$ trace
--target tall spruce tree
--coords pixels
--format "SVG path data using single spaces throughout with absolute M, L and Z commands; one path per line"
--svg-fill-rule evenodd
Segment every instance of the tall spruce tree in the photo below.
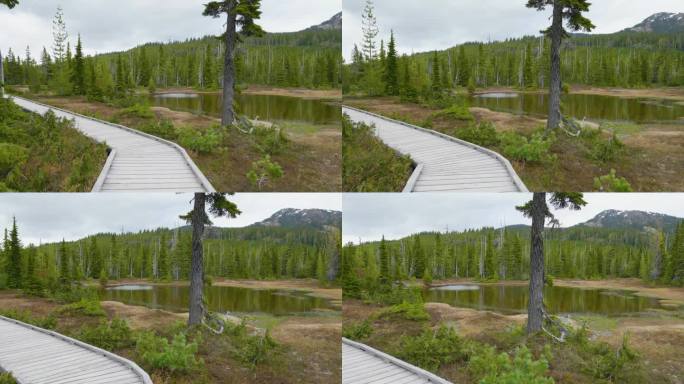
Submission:
M 515 208 L 520 211 L 527 217 L 532 218 L 532 226 L 530 232 L 531 239 L 530 260 L 530 276 L 527 333 L 532 334 L 542 331 L 544 310 L 543 288 L 545 283 L 544 236 L 544 228 L 548 219 L 551 223 L 558 223 L 547 205 L 547 193 L 533 193 L 533 199 L 524 205 Z M 557 209 L 569 208 L 577 211 L 587 204 L 582 193 L 552 193 L 548 203 Z
M 19 0 L 0 0 L 0 4 L 6 5 L 7 7 L 11 9 L 15 7 L 18 4 Z
M 367 0 L 362 15 L 362 27 L 363 41 L 362 48 L 365 60 L 369 62 L 376 59 L 376 43 L 375 39 L 379 32 L 377 21 L 374 11 L 374 5 L 372 0 Z
M 547 133 L 560 127 L 562 117 L 561 110 L 561 48 L 562 40 L 569 36 L 562 23 L 565 21 L 569 29 L 574 32 L 581 31 L 591 32 L 595 27 L 589 19 L 583 16 L 583 12 L 588 12 L 591 4 L 586 0 L 528 0 L 526 6 L 529 8 L 535 8 L 539 11 L 543 11 L 550 6 L 553 8 L 552 17 L 552 25 L 544 32 L 551 40 L 550 78 L 549 93 L 549 109 L 547 125 Z
M 18 227 L 17 228 L 16 218 L 13 218 L 13 222 L 8 241 L 6 241 L 5 250 L 8 259 L 7 274 L 7 287 L 16 289 L 22 287 L 22 276 L 21 245 L 19 238 Z
M 74 92 L 78 95 L 83 95 L 86 93 L 85 70 L 85 64 L 82 47 L 81 37 L 79 33 L 77 42 L 75 55 L 73 61 L 72 82 L 74 86 Z
M 226 25 L 226 32 L 222 37 L 225 43 L 225 49 L 223 83 L 223 108 L 221 125 L 228 126 L 232 125 L 235 119 L 234 104 L 236 79 L 235 78 L 235 57 L 237 44 L 242 41 L 242 37 L 255 36 L 261 36 L 264 32 L 262 28 L 254 22 L 261 17 L 261 0 L 227 0 L 223 1 L 212 1 L 206 4 L 203 15 L 218 18 L 225 14 L 227 18 Z M 240 29 L 238 33 L 238 26 Z
M 199 325 L 205 317 L 206 310 L 203 305 L 204 271 L 204 253 L 202 241 L 204 233 L 205 225 L 211 225 L 212 223 L 207 212 L 207 204 L 209 205 L 208 210 L 211 215 L 216 217 L 220 217 L 224 216 L 232 218 L 237 217 L 241 212 L 233 202 L 227 200 L 226 194 L 220 193 L 195 193 L 193 210 L 186 214 L 179 217 L 192 225 L 192 254 L 190 284 L 190 296 L 189 315 L 188 326 Z
M 395 96 L 399 94 L 398 67 L 396 45 L 395 39 L 393 31 L 391 31 L 390 40 L 388 44 L 387 53 L 385 61 L 385 70 L 384 74 L 385 78 L 386 92 L 389 95 Z

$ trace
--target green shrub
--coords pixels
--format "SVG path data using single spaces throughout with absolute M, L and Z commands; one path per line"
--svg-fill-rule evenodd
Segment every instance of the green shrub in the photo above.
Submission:
M 169 140 L 176 140 L 178 136 L 178 132 L 174 125 L 172 121 L 167 119 L 160 119 L 162 120 L 151 121 L 140 124 L 137 127 L 140 131 Z
M 388 290 L 382 289 L 372 289 L 364 293 L 361 298 L 369 302 L 387 305 L 394 305 L 404 303 L 423 303 L 422 290 L 418 287 L 412 287 L 408 288 L 401 286 L 397 286 Z
M 248 364 L 250 367 L 254 368 L 261 363 L 268 360 L 272 352 L 277 346 L 275 342 L 270 336 L 267 331 L 264 336 L 249 336 L 242 339 L 241 347 L 236 355 L 237 358 L 244 363 Z
M 192 342 L 188 342 L 185 334 L 181 332 L 175 335 L 170 344 L 166 338 L 157 336 L 154 332 L 143 332 L 138 337 L 136 343 L 136 351 L 146 365 L 154 369 L 173 373 L 188 374 L 202 365 L 202 361 L 197 359 L 196 355 L 198 348 L 198 341 Z
M 132 332 L 125 320 L 116 318 L 111 320 L 111 322 L 103 321 L 98 326 L 84 326 L 76 333 L 76 338 L 89 344 L 91 344 L 103 349 L 111 351 L 122 348 L 125 348 L 133 345 L 134 341 L 132 337 Z
M 554 384 L 554 379 L 548 376 L 549 365 L 546 359 L 542 358 L 535 360 L 531 353 L 526 346 L 519 347 L 512 358 L 506 353 L 497 354 L 494 348 L 487 346 L 483 346 L 479 353 L 473 355 L 470 360 L 468 366 L 469 370 L 477 377 L 481 377 L 480 384 L 516 384 L 520 383 L 531 384 Z
M 368 338 L 372 334 L 373 330 L 371 322 L 369 320 L 365 320 L 357 323 L 349 324 L 344 324 L 342 331 L 343 337 L 353 340 L 362 340 Z
M 84 298 L 77 302 L 69 304 L 63 306 L 59 309 L 59 313 L 68 314 L 80 314 L 88 316 L 105 316 L 105 313 L 100 304 L 99 300 L 86 299 Z
M 178 131 L 178 141 L 181 146 L 195 152 L 207 154 L 215 152 L 223 140 L 223 135 L 219 129 L 210 129 L 204 132 L 201 132 L 191 127 L 181 127 Z
M 481 122 L 477 124 L 472 124 L 467 127 L 456 130 L 455 136 L 460 139 L 480 146 L 487 147 L 497 146 L 500 142 L 499 133 L 497 132 L 494 124 L 490 122 Z
M 394 305 L 384 310 L 380 313 L 380 317 L 391 317 L 396 316 L 401 317 L 408 320 L 420 321 L 429 320 L 430 317 L 426 310 L 424 305 L 422 302 L 418 303 L 402 302 L 402 303 Z
M 619 139 L 615 133 L 614 133 L 612 137 L 606 140 L 600 135 L 592 142 L 592 146 L 590 150 L 589 157 L 594 160 L 602 162 L 606 162 L 614 160 L 621 154 L 624 147 L 624 145 Z
M 17 382 L 14 378 L 11 373 L 5 372 L 4 373 L 0 373 L 0 384 L 17 384 Z
M 608 380 L 612 382 L 623 382 L 621 379 L 626 372 L 639 368 L 634 365 L 638 365 L 639 357 L 638 353 L 629 347 L 629 334 L 627 333 L 623 336 L 623 340 L 616 352 L 609 344 L 601 342 L 591 342 L 586 345 L 586 349 L 591 356 L 585 360 L 585 369 L 596 378 Z
M 40 328 L 49 329 L 55 329 L 57 324 L 57 320 L 53 313 L 46 316 L 34 316 L 29 310 L 19 311 L 14 309 L 4 310 L 0 309 L 0 316 L 2 316 L 20 321 L 29 324 L 34 325 Z
M 629 182 L 623 177 L 617 177 L 615 169 L 611 169 L 610 173 L 606 175 L 594 178 L 594 186 L 596 190 L 603 192 L 633 192 L 632 188 Z
M 342 147 L 343 155 L 342 176 L 343 190 L 349 192 L 397 192 L 402 191 L 412 171 L 413 166 L 409 156 L 401 156 L 387 146 L 374 135 L 372 127 L 364 124 L 355 124 L 345 115 L 342 120 L 343 132 L 343 140 Z
M 284 128 L 276 126 L 269 127 L 258 125 L 254 126 L 253 134 L 255 139 L 255 143 L 257 147 L 262 153 L 271 155 L 280 153 L 285 145 L 288 141 L 288 139 Z
M 265 155 L 262 159 L 254 162 L 252 164 L 251 170 L 245 175 L 257 190 L 261 190 L 267 183 L 280 179 L 283 175 L 282 167 L 277 163 L 271 160 L 270 155 Z
M 555 155 L 548 153 L 555 140 L 553 136 L 545 138 L 542 132 L 535 132 L 530 139 L 516 133 L 510 132 L 506 132 L 501 137 L 504 155 L 510 159 L 515 160 L 533 163 L 542 163 L 555 160 Z
M 459 104 L 455 104 L 447 108 L 440 111 L 434 113 L 433 116 L 436 118 L 446 118 L 458 120 L 472 121 L 473 117 L 466 102 Z
M 98 291 L 94 288 L 88 287 L 80 287 L 76 286 L 72 287 L 66 287 L 59 285 L 55 285 L 50 287 L 49 297 L 61 303 L 76 303 L 84 300 L 89 301 L 99 301 Z
M 399 341 L 399 347 L 395 354 L 399 358 L 425 369 L 432 371 L 436 371 L 441 365 L 450 363 L 464 358 L 463 342 L 454 329 L 442 325 L 436 330 L 427 329 L 417 336 L 402 336 Z
M 9 143 L 0 143 L 0 176 L 5 175 L 13 169 L 18 166 L 24 163 L 28 158 L 28 150 L 22 146 Z
M 145 119 L 151 119 L 155 117 L 155 115 L 148 104 L 144 103 L 136 103 L 119 111 L 118 116 L 125 117 L 131 117 Z

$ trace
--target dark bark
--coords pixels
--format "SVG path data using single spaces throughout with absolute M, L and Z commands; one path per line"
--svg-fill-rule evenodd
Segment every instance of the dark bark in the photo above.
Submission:
M 563 6 L 560 0 L 555 0 L 554 2 L 552 27 L 550 29 L 551 45 L 551 49 L 549 103 L 549 112 L 547 124 L 547 132 L 555 129 L 559 127 L 561 119 L 561 112 L 560 108 L 561 98 L 561 45 L 564 33 L 563 26 L 563 16 L 562 12 Z
M 203 301 L 203 287 L 204 283 L 203 268 L 203 254 L 202 239 L 206 220 L 205 205 L 206 195 L 203 193 L 195 193 L 193 210 L 191 215 L 192 225 L 192 251 L 190 291 L 189 326 L 200 324 L 204 316 Z
M 229 9 L 227 13 L 227 24 L 225 38 L 226 49 L 224 61 L 223 101 L 223 108 L 221 125 L 228 126 L 232 125 L 235 119 L 235 115 L 233 107 L 234 100 L 235 78 L 235 63 L 236 33 L 236 20 L 237 16 L 232 12 L 232 8 L 236 3 L 232 1 L 228 4 Z
M 4 95 L 4 70 L 2 54 L 0 51 L 0 97 L 3 97 Z
M 532 224 L 531 231 L 530 275 L 527 333 L 530 334 L 541 331 L 543 318 L 543 298 L 544 276 L 544 259 L 543 234 L 547 211 L 546 198 L 546 193 L 534 193 L 531 209 Z

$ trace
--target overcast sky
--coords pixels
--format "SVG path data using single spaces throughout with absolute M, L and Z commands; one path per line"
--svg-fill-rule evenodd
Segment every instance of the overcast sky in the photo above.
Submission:
M 540 12 L 525 7 L 527 0 L 374 0 L 380 33 L 377 39 L 389 40 L 390 30 L 394 30 L 399 52 L 406 53 L 445 49 L 464 42 L 496 40 L 534 34 L 547 27 L 549 23 L 550 11 Z M 597 27 L 594 33 L 613 33 L 637 24 L 652 14 L 659 12 L 684 12 L 684 0 L 593 0 L 588 16 Z M 366 0 L 343 0 L 343 17 L 344 21 L 343 42 L 344 56 L 348 61 L 354 42 L 361 46 L 361 16 Z
M 19 5 L 12 10 L 0 5 L 0 49 L 4 53 L 9 47 L 23 55 L 28 44 L 35 56 L 44 46 L 50 51 L 52 44 L 52 20 L 59 4 L 63 7 L 67 27 L 73 47 L 78 33 L 82 35 L 85 53 L 90 54 L 124 50 L 149 42 L 177 40 L 208 35 L 221 35 L 225 20 L 202 17 L 203 5 L 208 0 L 20 0 Z M 258 22 L 268 32 L 281 32 L 298 31 L 321 23 L 341 11 L 341 0 L 262 0 L 262 17 Z
M 76 240 L 93 234 L 105 232 L 136 232 L 140 230 L 185 225 L 177 216 L 191 210 L 191 194 L 70 194 L 64 193 L 14 194 L 2 193 L 0 197 L 0 230 L 11 227 L 12 217 L 16 216 L 23 244 L 59 241 L 63 238 L 67 240 Z M 244 193 L 228 197 L 237 204 L 242 214 L 234 219 L 213 219 L 214 225 L 226 227 L 243 227 L 267 218 L 281 208 L 315 208 L 335 210 L 341 210 L 341 195 L 330 193 Z
M 529 201 L 532 195 L 524 193 L 488 194 L 343 194 L 343 242 L 354 242 L 379 240 L 383 235 L 388 239 L 397 239 L 417 232 L 454 230 L 477 229 L 485 226 L 496 227 L 517 224 L 530 224 L 531 220 L 524 217 L 514 207 Z M 594 193 L 584 195 L 588 205 L 580 211 L 561 210 L 554 213 L 560 221 L 561 226 L 566 227 L 587 221 L 606 209 L 651 211 L 684 218 L 684 194 L 643 194 L 639 193 L 619 194 Z

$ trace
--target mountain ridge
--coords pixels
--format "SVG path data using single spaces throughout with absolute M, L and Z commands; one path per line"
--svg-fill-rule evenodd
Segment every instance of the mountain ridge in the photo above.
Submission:
M 684 13 L 657 12 L 651 15 L 639 23 L 632 27 L 624 29 L 622 32 L 646 32 L 661 33 L 684 32 Z

